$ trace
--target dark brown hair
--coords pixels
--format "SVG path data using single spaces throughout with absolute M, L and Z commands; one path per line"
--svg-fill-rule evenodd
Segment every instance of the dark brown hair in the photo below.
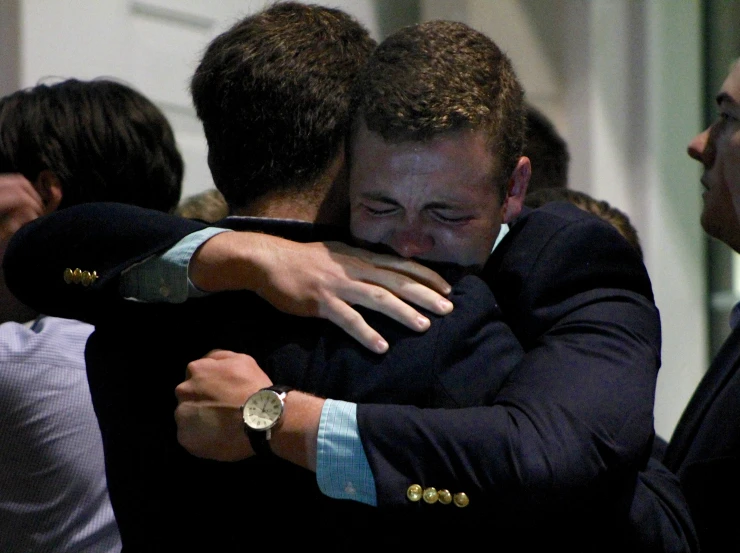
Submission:
M 350 90 L 355 77 L 375 46 L 366 29 L 343 11 L 285 1 L 244 19 L 209 44 L 192 80 L 191 90 L 197 113 L 203 123 L 209 148 L 208 161 L 216 186 L 223 194 L 232 209 L 241 209 L 266 192 L 288 188 L 306 188 L 326 169 L 339 151 L 350 126 Z
M 95 201 L 116 201 L 164 211 L 173 210 L 179 199 L 183 174 L 183 161 L 177 149 L 172 129 L 163 114 L 151 101 L 126 85 L 106 79 L 87 81 L 71 79 L 54 84 L 41 84 L 12 94 L 0 99 L 0 173 L 18 172 L 34 183 L 42 171 L 49 170 L 60 180 L 63 193 L 60 207 Z
M 547 188 L 567 188 L 570 155 L 565 141 L 556 130 L 552 122 L 542 113 L 531 105 L 527 105 L 526 112 L 526 137 L 523 154 L 530 159 L 532 168 L 532 175 L 529 182 L 528 193 Z
M 605 201 L 597 200 L 585 193 L 573 190 L 560 188 L 546 188 L 534 192 L 525 198 L 525 205 L 532 208 L 537 208 L 551 202 L 560 201 L 571 203 L 584 211 L 591 213 L 614 226 L 617 230 L 637 251 L 642 259 L 643 255 L 637 231 L 631 223 L 629 217 L 623 212 L 613 207 Z

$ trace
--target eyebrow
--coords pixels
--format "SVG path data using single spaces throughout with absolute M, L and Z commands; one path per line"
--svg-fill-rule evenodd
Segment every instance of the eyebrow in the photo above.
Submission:
M 379 192 L 364 192 L 360 195 L 364 198 L 375 201 L 397 205 L 401 205 L 397 201 Z
M 366 192 L 361 194 L 362 198 L 389 204 L 396 206 L 400 206 L 399 202 L 379 192 Z M 423 209 L 464 209 L 464 207 L 450 203 L 447 203 L 443 201 L 435 201 L 424 204 Z

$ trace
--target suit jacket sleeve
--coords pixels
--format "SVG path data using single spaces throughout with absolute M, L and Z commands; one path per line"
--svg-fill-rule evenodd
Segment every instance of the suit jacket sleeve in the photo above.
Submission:
M 499 248 L 493 269 L 488 270 L 498 301 L 526 352 L 523 360 L 488 406 L 455 410 L 425 410 L 401 406 L 359 405 L 357 413 L 361 438 L 376 480 L 378 504 L 418 509 L 405 498 L 406 489 L 412 483 L 466 492 L 470 500 L 469 509 L 482 509 L 516 517 L 516 513 L 555 512 L 577 505 L 603 507 L 604 496 L 628 510 L 631 479 L 645 462 L 652 433 L 652 407 L 659 359 L 660 325 L 645 269 L 630 247 L 611 228 L 588 216 L 558 211 L 534 216 L 515 226 Z
M 654 457 L 651 457 L 645 470 L 639 473 L 630 510 L 628 525 L 625 531 L 633 544 L 632 551 L 647 552 L 667 552 L 699 551 L 698 538 L 686 500 L 679 484 L 678 477 L 671 472 Z
M 116 203 L 92 203 L 67 208 L 38 219 L 21 228 L 11 240 L 3 261 L 3 267 L 8 287 L 22 302 L 45 314 L 96 322 L 98 318 L 124 301 L 118 293 L 118 282 L 122 271 L 155 254 L 163 252 L 185 236 L 209 226 L 203 223 L 156 211 Z M 98 277 L 89 287 L 66 283 L 63 277 L 66 268 L 95 272 Z

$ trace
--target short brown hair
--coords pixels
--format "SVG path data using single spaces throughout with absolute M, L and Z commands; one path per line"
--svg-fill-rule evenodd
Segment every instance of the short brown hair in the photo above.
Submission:
M 353 106 L 370 131 L 378 133 L 387 141 L 424 141 L 445 132 L 468 129 L 485 131 L 498 164 L 496 177 L 503 190 L 521 155 L 525 128 L 523 91 L 509 59 L 490 38 L 462 23 L 447 21 L 432 21 L 401 29 L 380 44 L 357 79 L 353 96 Z
M 527 105 L 526 112 L 526 138 L 522 154 L 530 159 L 532 170 L 527 192 L 529 194 L 541 189 L 552 188 L 567 188 L 570 156 L 566 142 L 558 132 L 550 119 L 532 105 Z
M 63 192 L 59 209 L 87 202 L 104 201 L 125 203 L 163 211 L 172 211 L 180 198 L 184 167 L 171 127 L 164 115 L 151 101 L 127 85 L 107 79 L 84 81 L 70 79 L 51 84 L 42 84 L 15 92 L 0 99 L 0 173 L 20 173 L 34 183 L 42 171 L 50 170 L 60 182 Z
M 312 185 L 338 153 L 351 124 L 350 95 L 353 81 L 375 46 L 366 29 L 350 16 L 339 10 L 293 2 L 281 2 L 242 20 L 209 44 L 191 82 L 191 92 L 198 116 L 203 123 L 209 150 L 208 161 L 216 187 L 221 191 L 232 209 L 244 208 L 265 193 L 288 188 L 303 189 Z
M 568 202 L 585 211 L 594 214 L 613 226 L 636 250 L 642 259 L 643 255 L 637 231 L 626 214 L 602 200 L 597 200 L 584 192 L 561 188 L 544 188 L 527 195 L 525 199 L 525 205 L 532 208 L 537 208 L 551 202 L 561 201 Z

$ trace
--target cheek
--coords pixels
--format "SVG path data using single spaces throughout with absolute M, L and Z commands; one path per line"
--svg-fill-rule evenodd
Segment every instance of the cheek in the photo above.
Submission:
M 732 218 L 735 210 L 733 198 L 730 190 L 722 182 L 717 185 L 710 188 L 710 191 L 705 194 L 704 199 L 704 209 L 702 213 L 702 224 L 716 225 L 723 226 L 726 222 Z
M 448 255 L 452 257 L 451 261 L 455 261 L 463 265 L 479 265 L 485 263 L 493 246 L 495 240 L 496 234 L 492 229 L 487 226 L 474 226 L 470 228 L 443 232 L 437 234 L 436 239 L 436 243 L 445 249 Z
M 723 136 L 717 142 L 715 146 L 715 163 L 717 186 L 716 195 L 725 195 L 725 200 L 730 200 L 734 207 L 734 212 L 740 212 L 740 130 L 737 130 L 731 134 Z
M 350 230 L 352 237 L 369 242 L 380 242 L 382 236 L 385 231 L 385 225 L 382 219 L 370 217 L 361 209 L 352 209 L 350 217 Z
M 725 160 L 723 164 L 724 165 L 725 179 L 733 195 L 740 193 L 740 129 L 733 134 L 727 142 L 721 145 L 723 156 Z

